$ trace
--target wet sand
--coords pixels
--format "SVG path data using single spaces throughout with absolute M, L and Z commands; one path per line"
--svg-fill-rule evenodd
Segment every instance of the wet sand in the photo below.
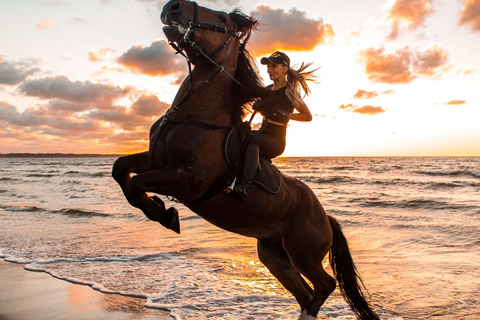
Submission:
M 112 294 L 104 294 L 89 287 L 72 283 L 54 278 L 47 274 L 40 272 L 32 272 L 23 269 L 23 265 L 0 261 L 0 320 L 47 319 L 64 319 L 83 320 L 100 319 L 105 320 L 142 319 L 172 320 L 167 311 L 144 308 L 145 301 L 141 299 Z

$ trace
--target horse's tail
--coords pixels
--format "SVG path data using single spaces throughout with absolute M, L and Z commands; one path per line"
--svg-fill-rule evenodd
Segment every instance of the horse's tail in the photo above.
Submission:
M 352 310 L 359 319 L 366 320 L 378 320 L 379 318 L 369 305 L 362 290 L 362 286 L 366 290 L 355 266 L 345 237 L 337 220 L 333 217 L 329 215 L 328 218 L 333 231 L 333 243 L 330 250 L 330 264 L 336 279 L 337 279 L 342 294 Z

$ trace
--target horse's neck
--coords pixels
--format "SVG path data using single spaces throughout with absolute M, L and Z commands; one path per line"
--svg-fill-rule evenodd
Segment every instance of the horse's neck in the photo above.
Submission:
M 218 69 L 210 64 L 205 65 L 199 64 L 193 69 L 191 74 L 185 79 L 180 88 L 175 99 L 174 103 L 181 103 L 176 113 L 180 116 L 194 118 L 198 121 L 202 121 L 210 123 L 214 123 L 220 125 L 231 125 L 231 86 L 233 81 L 223 72 L 219 73 L 206 83 L 205 80 L 213 74 Z M 231 67 L 225 67 L 225 71 L 230 74 L 235 73 L 235 69 Z M 194 91 L 190 95 L 189 90 L 195 90 L 198 86 L 202 86 L 198 90 Z M 180 101 L 187 95 L 186 101 Z M 190 76 L 193 81 L 190 85 Z

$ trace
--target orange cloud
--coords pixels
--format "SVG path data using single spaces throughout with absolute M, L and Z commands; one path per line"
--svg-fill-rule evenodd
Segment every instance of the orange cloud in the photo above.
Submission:
M 108 48 L 104 48 L 102 49 L 92 49 L 88 51 L 88 56 L 89 60 L 93 62 L 104 61 L 107 55 L 112 53 L 112 49 Z
M 374 98 L 378 96 L 378 93 L 375 91 L 368 91 L 359 89 L 355 94 L 354 97 L 356 99 L 369 99 Z
M 449 58 L 447 53 L 436 44 L 425 51 L 412 51 L 407 47 L 398 50 L 390 53 L 383 48 L 376 49 L 372 48 L 360 51 L 359 55 L 360 57 L 359 62 L 365 65 L 365 71 L 370 81 L 381 83 L 402 84 L 411 82 L 419 77 L 428 78 L 437 78 L 447 71 L 449 67 L 448 62 Z
M 475 68 L 465 69 L 467 70 L 463 69 L 461 69 L 461 68 L 457 70 L 456 74 L 461 75 L 459 74 L 466 75 L 471 75 L 475 74 Z
M 377 49 L 369 48 L 360 52 L 360 60 L 365 66 L 365 71 L 369 78 L 372 82 L 391 83 L 406 83 L 411 82 L 414 78 L 414 76 L 410 69 L 412 64 L 412 55 L 408 48 L 404 48 L 392 53 L 385 52 L 384 48 Z
M 391 89 L 389 90 L 383 91 L 382 94 L 391 94 L 395 93 L 395 91 Z
M 449 59 L 448 54 L 441 48 L 437 45 L 433 45 L 425 51 L 419 51 L 414 54 L 414 71 L 419 74 L 429 76 L 436 77 L 440 75 L 446 71 L 450 66 L 447 64 Z
M 27 149 L 31 152 L 43 152 L 47 147 L 50 152 L 81 152 L 84 146 L 86 152 L 112 153 L 119 152 L 134 152 L 148 148 L 148 132 L 153 121 L 162 115 L 169 107 L 167 103 L 160 101 L 155 95 L 140 94 L 139 98 L 128 107 L 112 104 L 107 107 L 98 107 L 87 101 L 76 103 L 58 99 L 53 99 L 44 104 L 19 112 L 16 107 L 6 102 L 0 102 L 0 139 L 2 143 L 2 152 L 7 152 L 8 148 L 12 148 L 10 152 L 16 152 Z
M 324 22 L 321 18 L 317 20 L 311 19 L 307 17 L 305 12 L 301 12 L 294 8 L 287 12 L 283 9 L 275 9 L 268 5 L 264 4 L 259 4 L 256 10 L 250 14 L 260 21 L 260 29 L 252 37 L 250 49 L 255 55 L 265 55 L 277 50 L 310 51 L 314 49 L 317 45 L 327 43 L 333 39 L 334 35 L 333 25 Z
M 388 38 L 392 40 L 396 39 L 401 32 L 401 27 L 405 26 L 410 30 L 414 30 L 423 25 L 426 19 L 433 11 L 433 5 L 432 7 L 433 0 L 390 0 L 386 7 L 387 15 L 386 19 L 393 22 L 392 29 Z
M 350 104 L 346 105 L 342 104 L 339 108 L 339 109 L 350 112 L 358 113 L 362 114 L 375 115 L 382 113 L 386 112 L 385 111 L 382 107 L 376 106 L 366 105 L 362 107 L 360 107 L 356 105 Z
M 461 15 L 459 20 L 460 24 L 467 25 L 468 23 L 473 31 L 480 32 L 480 0 L 460 0 L 463 2 Z
M 446 103 L 448 105 L 461 105 L 466 103 L 466 100 L 452 100 Z
M 37 23 L 36 27 L 39 29 L 43 30 L 55 28 L 56 26 L 56 22 L 52 19 L 48 18 L 44 20 L 38 23 Z
M 177 74 L 185 71 L 185 63 L 183 59 L 174 54 L 172 50 L 166 41 L 161 40 L 159 41 L 154 41 L 149 47 L 137 46 L 133 46 L 118 58 L 117 62 L 133 71 L 152 76 L 173 74 Z

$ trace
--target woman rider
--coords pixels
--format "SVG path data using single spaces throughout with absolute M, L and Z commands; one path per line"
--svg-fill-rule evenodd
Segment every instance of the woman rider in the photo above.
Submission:
M 254 110 L 259 111 L 263 116 L 262 126 L 259 131 L 255 131 L 250 134 L 246 151 L 242 176 L 239 183 L 236 184 L 235 191 L 240 197 L 242 201 L 246 201 L 248 197 L 251 184 L 258 166 L 260 156 L 267 159 L 271 159 L 282 154 L 285 148 L 286 140 L 286 129 L 289 120 L 302 121 L 312 121 L 312 116 L 308 108 L 304 102 L 300 94 L 300 88 L 307 96 L 310 92 L 306 81 L 314 81 L 313 71 L 305 71 L 312 63 L 303 64 L 296 70 L 290 67 L 290 59 L 285 53 L 278 51 L 267 57 L 261 58 L 261 64 L 266 65 L 269 77 L 274 83 L 268 87 L 272 90 L 271 94 L 255 102 L 253 106 Z

